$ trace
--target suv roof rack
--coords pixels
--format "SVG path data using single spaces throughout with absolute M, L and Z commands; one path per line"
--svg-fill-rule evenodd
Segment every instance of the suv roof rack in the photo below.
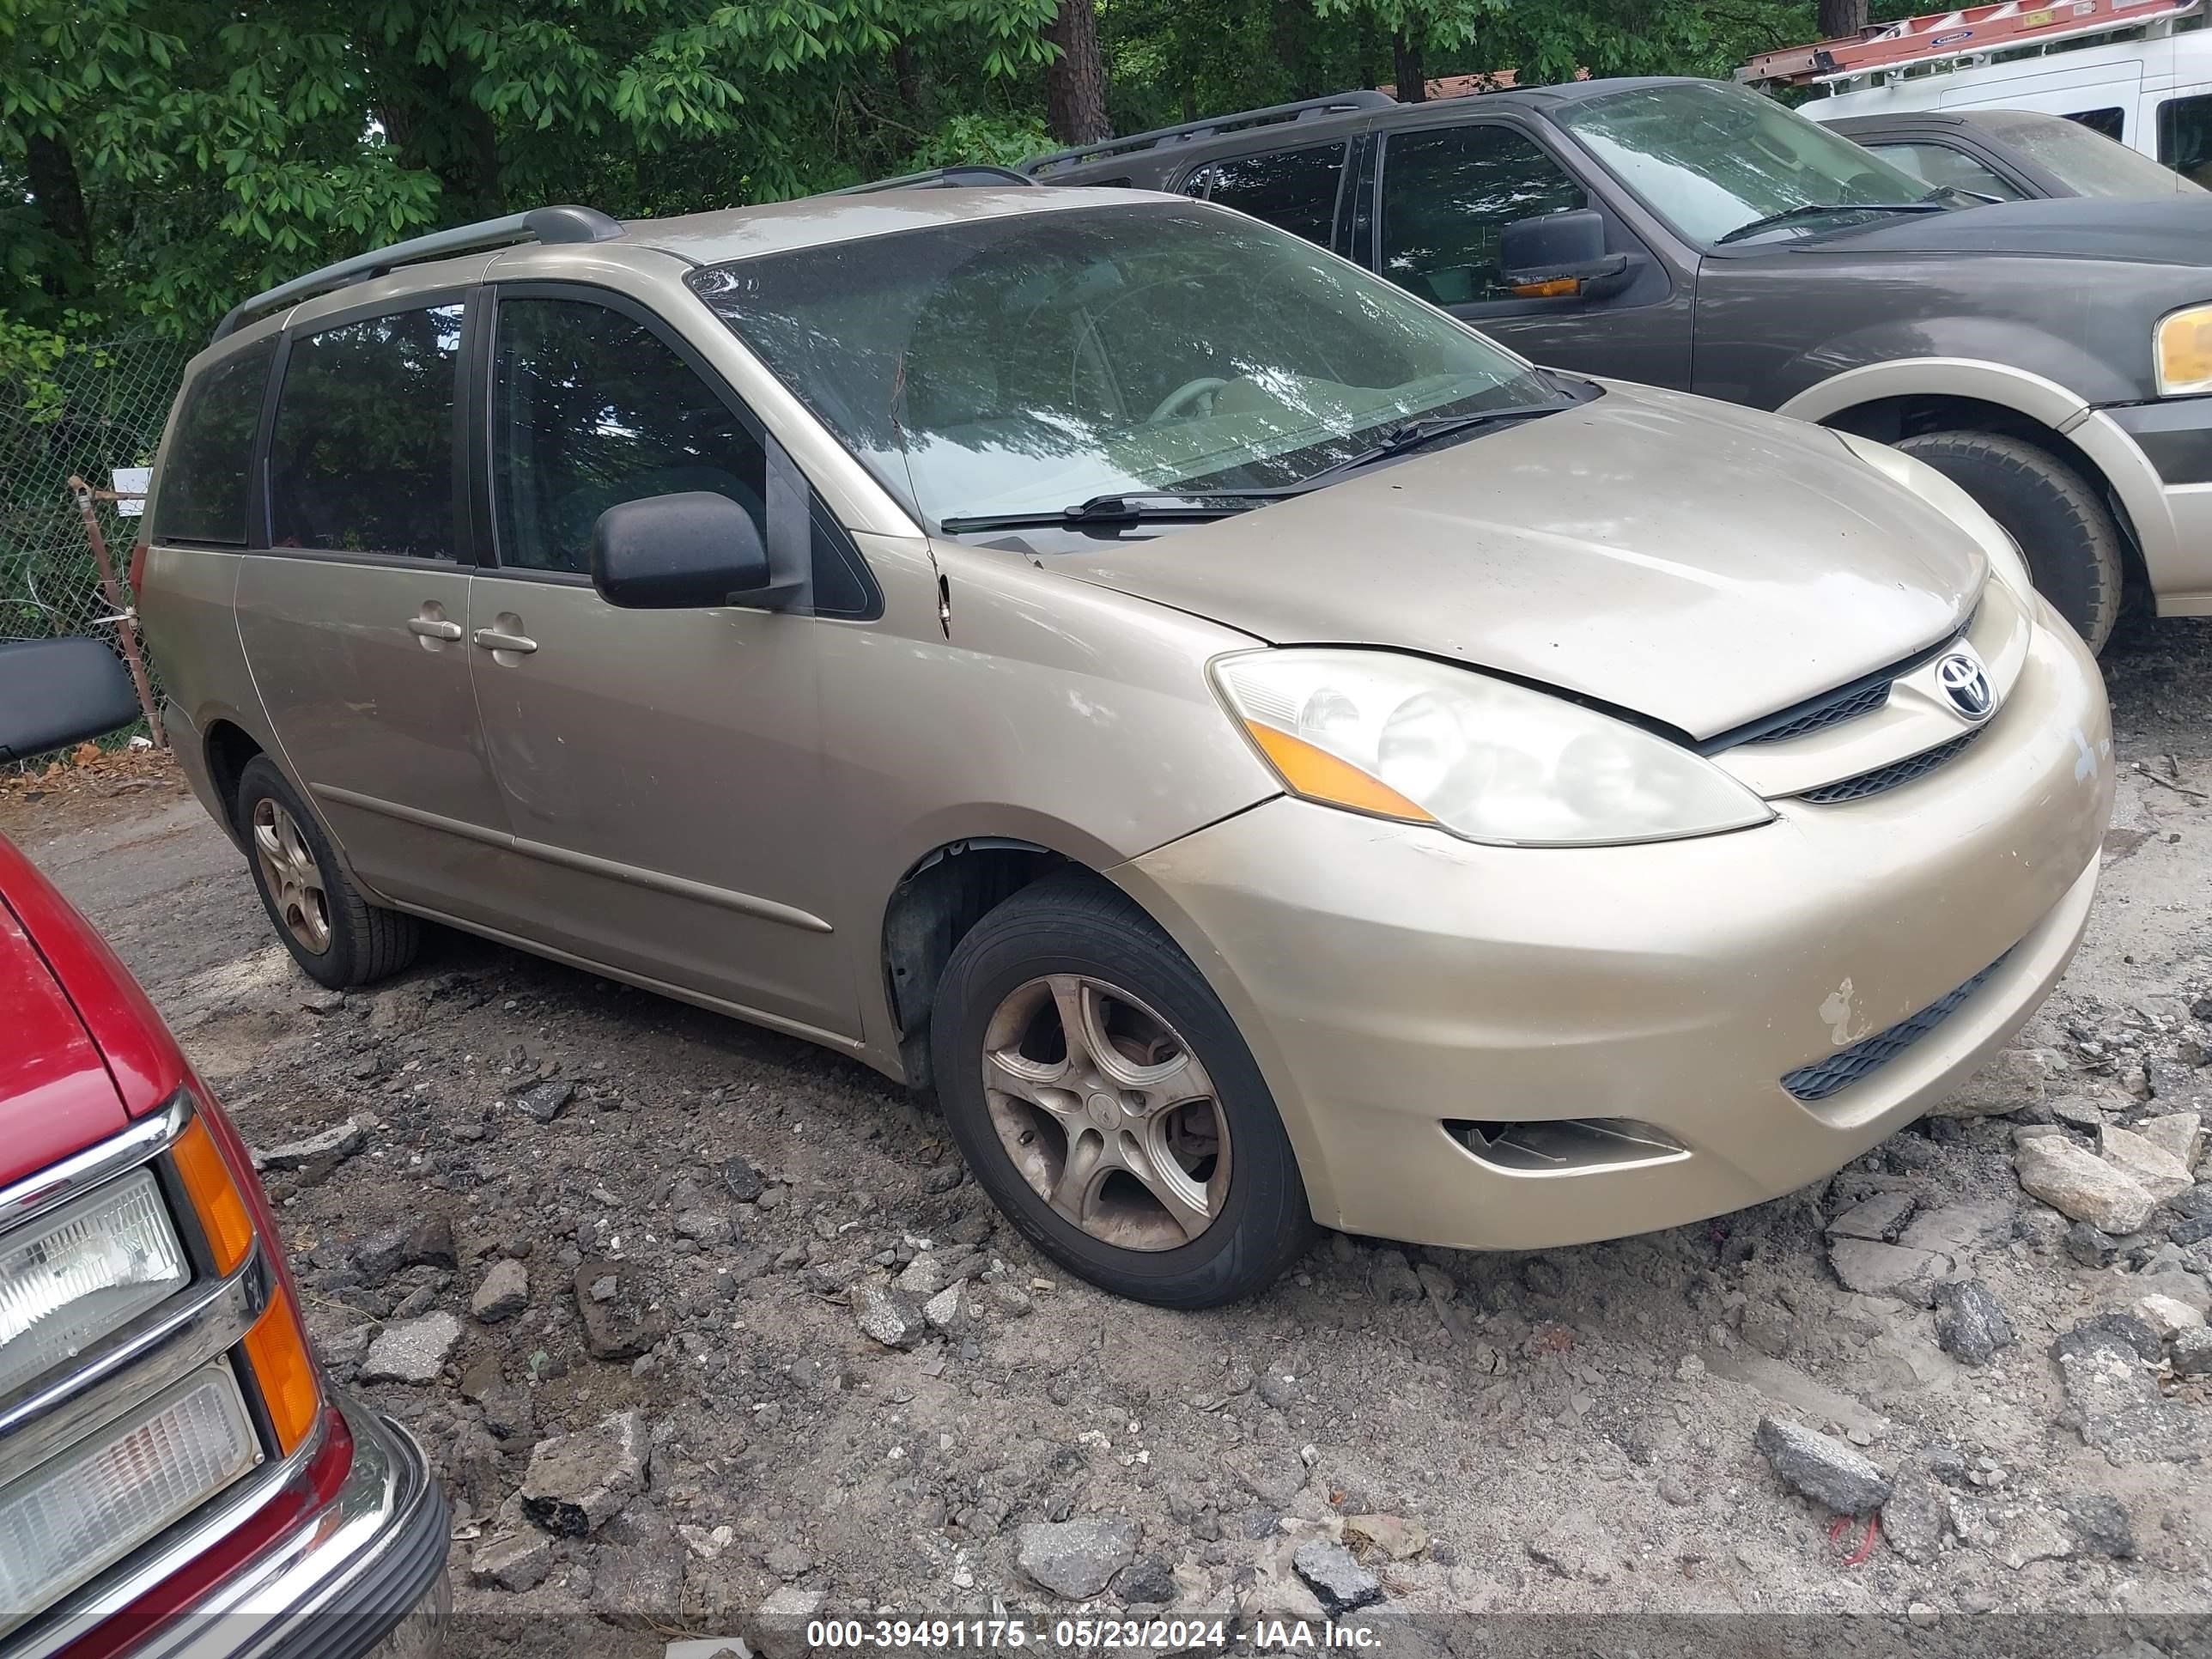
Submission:
M 821 193 L 830 196 L 879 192 L 897 189 L 982 186 L 1009 184 L 1027 186 L 1036 183 L 1025 173 L 1010 167 L 984 163 L 961 163 L 914 173 L 886 179 L 847 186 Z
M 1364 109 L 1396 108 L 1399 101 L 1389 94 L 1375 89 L 1358 89 L 1199 120 L 1043 155 L 1021 162 L 1020 170 L 1033 179 L 1040 173 L 1180 142 L 1188 142 L 1250 127 L 1307 120 Z
M 1827 86 L 1889 76 L 1946 62 L 1960 65 L 2014 50 L 2033 51 L 2060 41 L 2079 41 L 2154 25 L 2166 26 L 2198 12 L 2203 0 L 2065 0 L 2065 3 L 2024 4 L 2020 0 L 1921 15 L 1888 24 L 1869 26 L 1859 33 L 1757 54 L 1734 72 L 1737 82 L 1757 86 Z
M 619 222 L 595 209 L 577 205 L 554 205 L 432 233 L 343 260 L 264 291 L 234 307 L 219 323 L 212 337 L 220 342 L 251 316 L 381 275 L 399 267 L 519 242 L 572 244 L 603 241 L 622 234 Z

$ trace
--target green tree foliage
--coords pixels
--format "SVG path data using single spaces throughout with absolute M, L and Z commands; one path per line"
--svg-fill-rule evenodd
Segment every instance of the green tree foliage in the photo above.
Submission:
M 584 200 L 624 216 L 769 200 L 961 158 L 1008 161 L 1043 146 L 1059 0 L 0 0 L 0 325 L 79 337 L 145 326 L 191 340 L 241 295 L 355 250 L 438 226 L 551 201 Z M 1814 0 L 1095 0 L 1109 112 L 1117 130 L 1405 77 L 1515 70 L 1527 81 L 1589 73 L 1722 72 L 1749 50 L 1813 37 Z

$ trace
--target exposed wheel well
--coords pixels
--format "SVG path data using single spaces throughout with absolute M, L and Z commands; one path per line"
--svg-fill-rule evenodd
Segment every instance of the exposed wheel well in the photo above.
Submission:
M 994 837 L 956 842 L 938 848 L 913 866 L 894 890 L 883 922 L 883 962 L 887 997 L 898 1031 L 902 1061 L 909 1085 L 927 1094 L 933 1086 L 928 1042 L 931 1014 L 945 963 L 959 942 L 987 913 L 1019 890 L 1057 871 L 1075 867 L 1072 860 L 1034 843 Z
M 243 833 L 236 820 L 236 799 L 240 779 L 246 764 L 264 751 L 244 729 L 228 720 L 217 720 L 210 724 L 204 739 L 209 775 L 222 806 L 225 822 L 235 839 Z
M 1886 443 L 1933 431 L 1973 430 L 2014 437 L 2044 448 L 2074 468 L 2094 488 L 2122 532 L 2127 565 L 2126 587 L 2131 597 L 2149 592 L 2136 532 L 2122 501 L 2112 489 L 2100 468 L 2068 438 L 2037 420 L 2004 405 L 1970 398 L 1916 394 L 1877 399 L 1828 416 L 1822 424 Z

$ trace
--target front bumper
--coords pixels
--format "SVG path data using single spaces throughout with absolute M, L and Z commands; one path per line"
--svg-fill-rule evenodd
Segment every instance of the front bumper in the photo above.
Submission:
M 1778 823 L 1732 835 L 1634 848 L 1542 850 L 1478 847 L 1439 832 L 1281 798 L 1132 861 L 1111 873 L 1176 936 L 1221 995 L 1253 1049 L 1292 1138 L 1316 1218 L 1342 1229 L 1449 1247 L 1525 1249 L 1565 1245 L 1675 1225 L 1781 1195 L 1834 1170 L 1939 1100 L 2027 1018 L 2065 968 L 2084 927 L 2113 792 L 2108 711 L 2094 661 L 2065 629 L 2038 627 L 2011 696 L 1978 741 L 1932 774 L 1885 793 L 1834 807 L 1781 801 Z M 1657 1127 L 1686 1150 L 1663 1161 L 1514 1172 L 1475 1155 L 1443 1127 L 1448 1120 L 1533 1121 L 1615 1117 Z M 1997 963 L 1942 1024 L 1873 1073 L 1813 1103 L 1795 1098 L 1780 1080 L 1936 1004 Z
M 404 1429 L 354 1401 L 337 1401 L 353 1438 L 353 1458 L 349 1472 L 331 1502 L 279 1538 L 188 1612 L 151 1633 L 129 1650 L 133 1659 L 432 1659 L 442 1648 L 452 1601 L 447 1568 L 450 1518 L 447 1501 L 420 1448 Z

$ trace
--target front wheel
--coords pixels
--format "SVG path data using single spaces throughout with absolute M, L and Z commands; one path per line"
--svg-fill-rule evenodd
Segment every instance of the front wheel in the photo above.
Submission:
M 238 821 L 244 829 L 255 883 L 277 936 L 307 975 L 328 988 L 343 989 L 383 977 L 407 965 L 419 950 L 421 926 L 416 918 L 371 903 L 346 876 L 319 823 L 282 772 L 264 757 L 256 757 L 242 769 L 238 789 Z
M 1924 433 L 1904 439 L 1895 446 L 1951 478 L 1990 514 L 2020 546 L 2037 588 L 2095 651 L 2101 651 L 2117 623 L 2124 588 L 2122 532 L 2094 486 L 2062 458 L 2024 440 L 1984 432 L 1960 430 Z
M 1307 1249 L 1314 1230 L 1291 1146 L 1258 1068 L 1226 1011 L 1185 956 L 1129 899 L 1097 878 L 1061 875 L 1023 890 L 985 916 L 952 952 L 939 987 L 932 1022 L 933 1064 L 947 1122 L 979 1184 L 1024 1235 L 1073 1273 L 1117 1294 L 1168 1307 L 1201 1309 L 1261 1291 Z

